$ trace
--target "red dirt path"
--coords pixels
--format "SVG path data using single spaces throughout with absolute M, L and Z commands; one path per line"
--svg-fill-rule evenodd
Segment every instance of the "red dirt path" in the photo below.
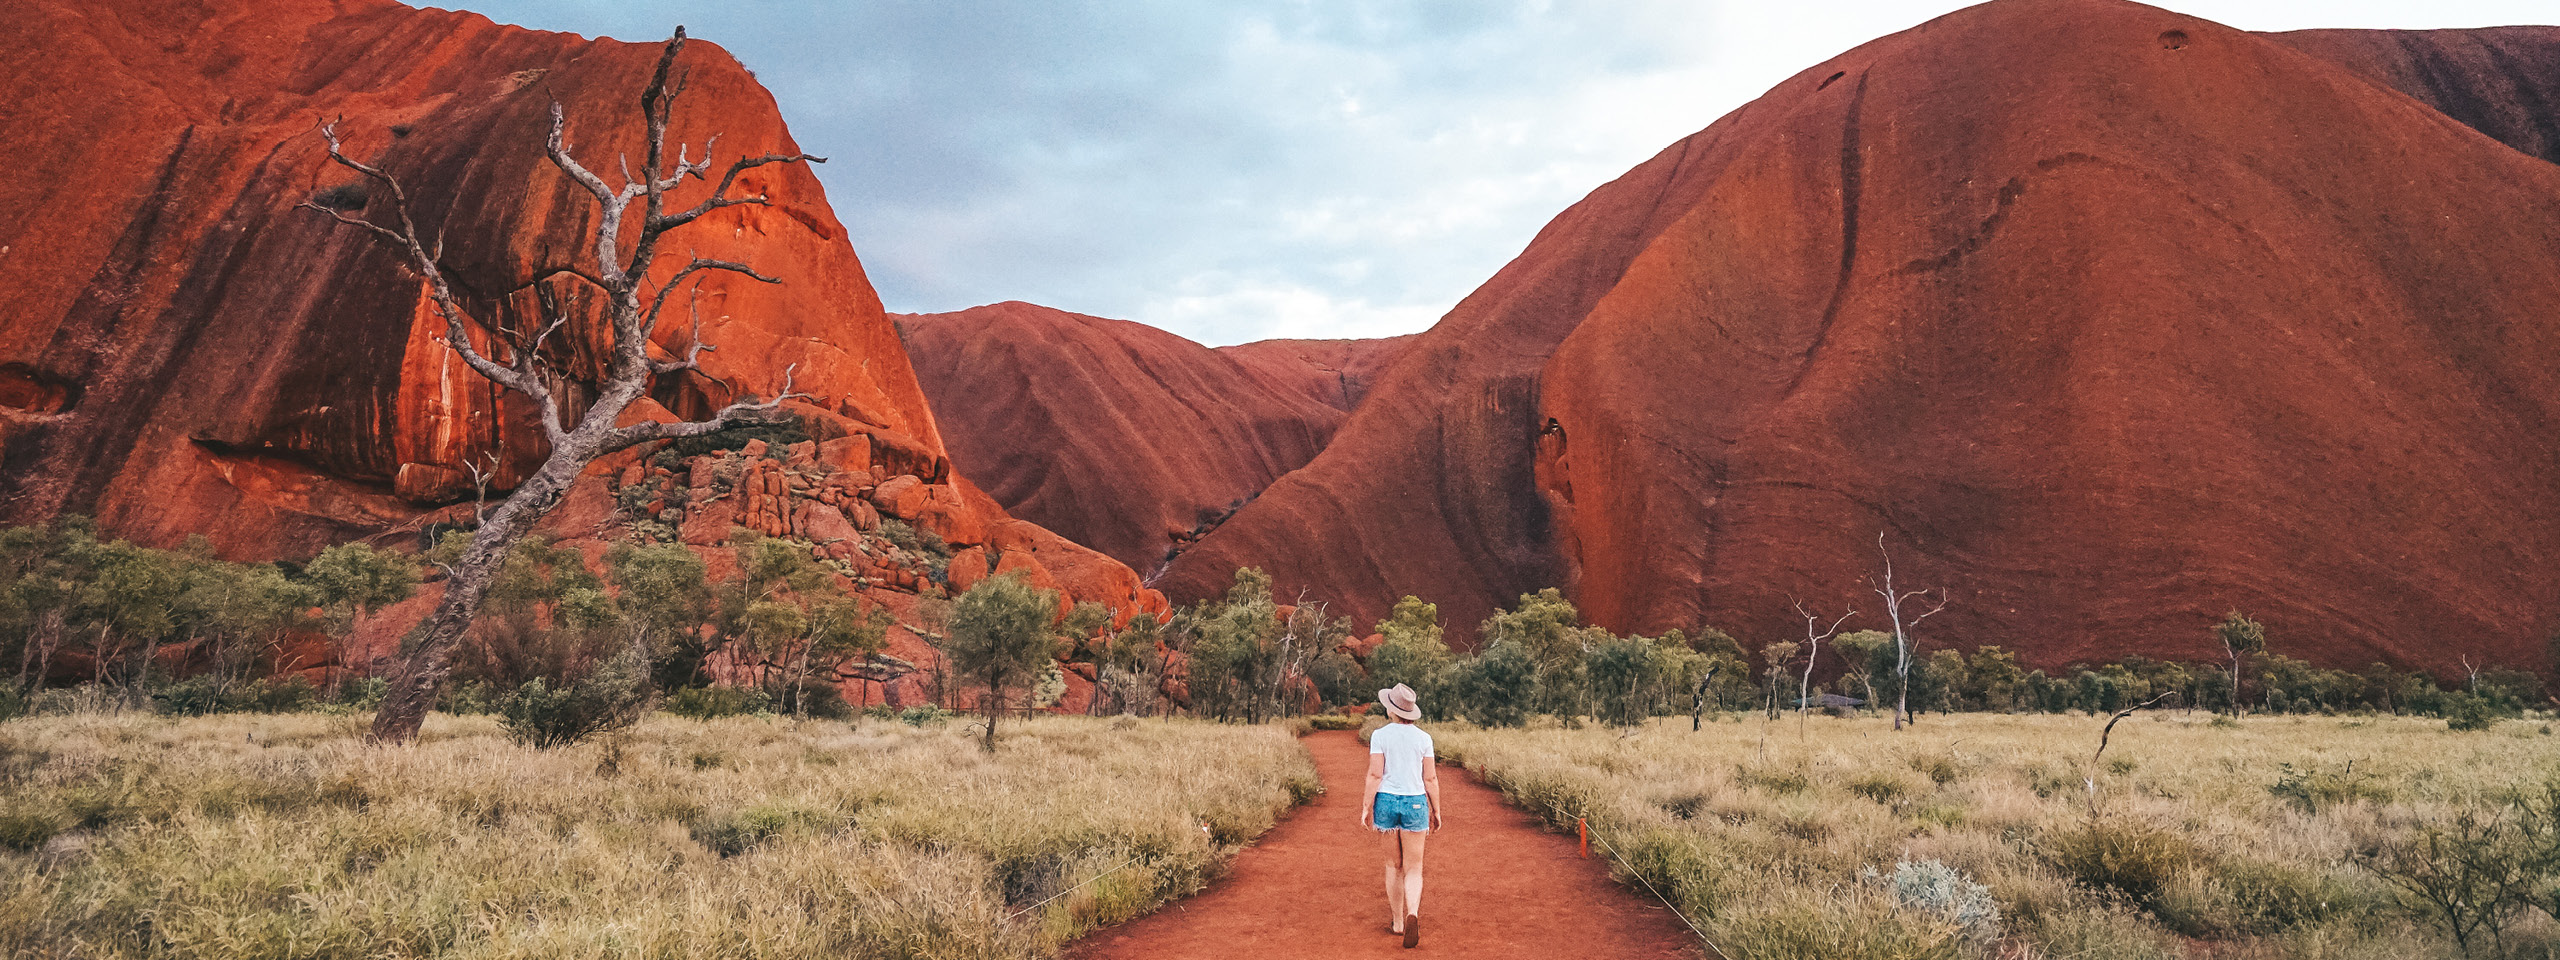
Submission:
M 1699 956 L 1698 942 L 1666 908 L 1631 895 L 1609 878 L 1604 860 L 1578 858 L 1572 838 L 1557 836 L 1454 767 L 1441 779 L 1449 826 L 1432 837 L 1427 851 L 1422 944 L 1410 952 L 1388 931 L 1378 839 L 1354 821 L 1366 764 L 1365 746 L 1350 732 L 1322 732 L 1304 739 L 1328 790 L 1239 856 L 1231 873 L 1205 892 L 1122 926 L 1095 932 L 1065 952 L 1073 960 L 1173 960 L 1177 958 L 1387 958 L 1434 954 L 1475 958 L 1686 958 Z

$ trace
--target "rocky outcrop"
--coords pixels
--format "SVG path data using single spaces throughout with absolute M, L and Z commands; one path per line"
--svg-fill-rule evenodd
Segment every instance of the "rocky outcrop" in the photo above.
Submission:
M 0 187 L 0 439 L 0 524 L 92 513 L 111 534 L 165 547 L 201 533 L 228 559 L 296 557 L 357 537 L 399 545 L 471 518 L 476 474 L 500 495 L 548 452 L 529 408 L 469 371 L 446 348 L 417 281 L 378 240 L 295 206 L 308 199 L 356 217 L 393 217 L 388 198 L 326 162 L 317 123 L 337 118 L 351 154 L 400 178 L 422 233 L 441 238 L 445 268 L 474 313 L 505 332 L 524 328 L 538 307 L 532 285 L 553 277 L 575 317 L 593 317 L 561 270 L 589 265 L 595 205 L 542 155 L 551 103 L 562 105 L 572 150 L 611 181 L 642 140 L 636 101 L 661 48 L 499 26 L 480 16 L 366 0 L 32 2 L 11 10 L 21 41 L 0 70 L 0 120 L 21 165 Z M 672 356 L 705 339 L 701 371 L 665 377 L 629 416 L 698 418 L 743 395 L 804 394 L 786 407 L 806 441 L 727 452 L 642 447 L 597 462 L 542 525 L 544 534 L 598 557 L 606 540 L 681 541 L 731 571 L 738 530 L 795 540 L 912 626 L 947 550 L 988 552 L 1073 601 L 1098 601 L 1126 615 L 1165 608 L 1128 567 L 1010 515 L 955 472 L 906 356 L 818 182 L 802 164 L 749 170 L 731 191 L 771 202 L 720 209 L 670 236 L 658 283 L 693 255 L 750 263 L 778 285 L 715 272 L 678 296 L 654 342 Z M 697 157 L 717 134 L 716 159 L 798 151 L 769 94 L 721 48 L 696 40 L 684 50 L 685 87 L 668 134 Z M 553 343 L 567 406 L 581 405 L 606 338 L 574 320 Z M 382 658 L 432 601 L 424 598 L 377 615 L 347 667 Z M 920 695 L 919 682 L 856 666 L 843 680 L 870 702 Z M 932 654 L 913 630 L 897 630 L 890 654 L 919 663 Z M 688 206 L 712 187 L 687 181 L 670 200 Z
M 1933 645 L 2008 644 L 2037 666 L 2125 654 L 2206 657 L 2212 620 L 2235 606 L 2260 615 L 2290 654 L 2350 667 L 2378 660 L 2444 670 L 2461 654 L 2523 664 L 2560 617 L 2546 567 L 2560 551 L 2560 329 L 2547 315 L 2560 298 L 2560 168 L 2506 145 L 2547 153 L 2529 98 L 2552 82 L 2539 32 L 2349 39 L 2257 36 L 2145 6 L 2101 0 L 2001 0 L 1878 40 L 1809 70 L 1596 192 L 1552 222 L 1527 251 L 1410 347 L 1324 451 L 1181 558 L 1160 582 L 1179 599 L 1215 593 L 1235 565 L 1265 565 L 1283 593 L 1310 586 L 1368 621 L 1406 592 L 1436 600 L 1457 639 L 1497 601 L 1562 582 L 1590 617 L 1620 631 L 1715 623 L 1749 637 L 1779 639 L 1800 628 L 1789 599 L 1875 612 L 1876 536 L 1884 534 L 1903 585 L 1949 587 L 1953 605 L 1929 626 Z M 2428 50 L 2462 64 L 2528 64 L 2459 77 Z
M 1412 334 L 1385 338 L 1320 340 L 1272 339 L 1216 348 L 1217 352 L 1255 371 L 1267 383 L 1292 385 L 1310 398 L 1348 413 L 1357 407 L 1386 368 L 1397 360 L 1419 335 Z
M 1180 337 L 1139 324 L 1080 315 L 1020 302 L 1007 302 L 946 314 L 900 316 L 916 371 L 945 431 L 954 463 L 1011 512 L 1141 570 L 1151 569 L 1283 474 L 1304 464 L 1329 440 L 1344 414 L 1306 389 L 1318 370 L 1302 360 L 1294 367 L 1249 365 Z
M 423 231 L 445 238 L 448 269 L 481 314 L 511 329 L 536 309 L 529 283 L 586 257 L 594 206 L 541 156 L 549 103 L 564 105 L 572 148 L 609 176 L 640 140 L 635 99 L 658 48 L 498 26 L 479 16 L 364 0 L 210 4 L 131 0 L 110 7 L 38 0 L 13 15 L 27 41 L 0 71 L 0 120 L 24 164 L 0 193 L 0 389 L 0 521 L 87 512 L 118 533 L 156 543 L 204 532 L 227 557 L 283 556 L 382 531 L 470 492 L 472 468 L 492 469 L 503 490 L 543 453 L 528 410 L 467 370 L 441 345 L 417 283 L 380 242 L 293 206 L 309 197 L 358 215 L 390 216 L 389 203 L 326 162 L 315 124 L 340 116 L 352 153 L 402 178 Z M 783 284 L 713 274 L 661 325 L 659 344 L 681 350 L 696 314 L 711 344 L 702 372 L 659 383 L 654 398 L 675 414 L 699 416 L 739 393 L 775 393 L 789 364 L 819 414 L 913 454 L 910 472 L 931 473 L 941 441 L 886 319 L 815 178 L 798 164 L 751 170 L 736 192 L 769 194 L 772 205 L 720 209 L 671 239 L 697 254 L 748 261 Z M 697 145 L 718 133 L 718 156 L 797 151 L 769 95 L 722 49 L 699 41 L 684 54 L 689 81 L 669 135 Z M 564 342 L 557 358 L 573 375 L 593 370 L 600 338 Z M 710 185 L 687 183 L 677 202 L 707 193 Z
M 2560 26 L 2517 26 L 2479 29 L 2409 31 L 2403 30 L 2305 30 L 2264 35 L 2270 39 L 2338 64 L 2367 79 L 2413 97 L 2452 120 L 2535 157 L 2560 163 Z

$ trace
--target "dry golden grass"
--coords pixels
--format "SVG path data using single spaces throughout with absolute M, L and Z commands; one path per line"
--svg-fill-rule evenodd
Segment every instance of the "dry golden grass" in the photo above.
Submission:
M 487 718 L 435 716 L 414 748 L 367 749 L 350 719 L 309 714 L 192 719 L 48 717 L 0 723 L 0 954 L 30 957 L 1038 957 L 1088 927 L 1127 918 L 1199 887 L 1234 849 L 1319 788 L 1312 766 L 1284 728 L 1055 717 L 1009 725 L 999 753 L 987 757 L 960 726 L 681 719 L 658 715 L 618 742 L 541 753 L 511 744 Z M 1015 913 L 1135 858 L 1136 863 L 1028 913 Z
M 1568 828 L 1575 814 L 1688 913 L 1732 960 L 1793 957 L 2380 958 L 2458 956 L 2449 938 L 2400 910 L 2385 885 L 2355 863 L 2356 855 L 2465 805 L 2560 773 L 2560 742 L 2541 721 L 2503 723 L 2484 733 L 2450 733 L 2442 721 L 2389 718 L 2263 718 L 2216 726 L 2203 714 L 2138 715 L 2119 724 L 2102 761 L 2091 762 L 2103 717 L 1973 715 L 1932 717 L 1897 735 L 1884 718 L 1722 722 L 1691 733 L 1686 718 L 1658 722 L 1632 734 L 1605 728 L 1500 730 L 1434 725 L 1439 750 Z M 1988 886 L 2001 912 L 2001 938 L 1976 944 L 1927 914 L 1902 908 L 1866 870 L 1891 874 L 1899 862 L 1935 859 Z M 2509 936 L 2520 956 L 2548 956 L 2556 932 L 2536 918 Z M 2285 792 L 2270 791 L 2290 773 L 2300 775 Z

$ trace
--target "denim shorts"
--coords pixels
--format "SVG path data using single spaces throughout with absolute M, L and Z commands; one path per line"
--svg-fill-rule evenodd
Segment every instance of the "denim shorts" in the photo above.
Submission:
M 1429 830 L 1429 801 L 1427 795 L 1402 795 L 1382 793 L 1376 795 L 1372 813 L 1374 827 L 1381 832 L 1399 830 L 1422 832 Z

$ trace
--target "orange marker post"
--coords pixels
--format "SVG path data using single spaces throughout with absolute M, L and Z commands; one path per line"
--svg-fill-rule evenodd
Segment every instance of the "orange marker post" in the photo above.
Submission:
M 1580 857 L 1588 858 L 1588 835 L 1585 820 L 1577 816 L 1577 832 Z

